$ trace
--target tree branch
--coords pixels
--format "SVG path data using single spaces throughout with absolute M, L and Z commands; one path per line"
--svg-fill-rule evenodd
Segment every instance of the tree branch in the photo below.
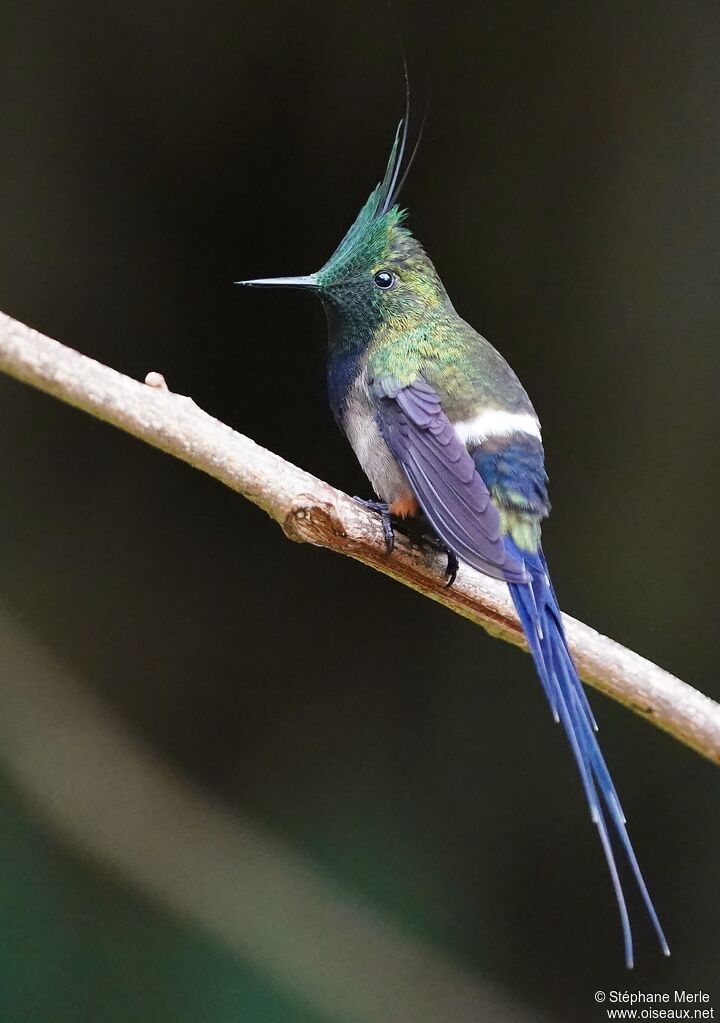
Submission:
M 482 626 L 490 633 L 522 647 L 526 646 L 506 586 L 462 565 L 453 588 L 444 588 L 444 557 L 423 552 L 417 545 L 399 537 L 393 555 L 386 555 L 379 520 L 343 493 L 250 440 L 202 411 L 190 398 L 170 393 L 159 374 L 151 373 L 142 384 L 76 352 L 0 313 L 0 370 L 93 415 L 198 468 L 252 501 L 278 522 L 288 537 L 342 553 L 390 576 Z M 647 719 L 716 764 L 720 764 L 720 705 L 649 661 L 566 615 L 564 621 L 573 655 L 583 680 Z

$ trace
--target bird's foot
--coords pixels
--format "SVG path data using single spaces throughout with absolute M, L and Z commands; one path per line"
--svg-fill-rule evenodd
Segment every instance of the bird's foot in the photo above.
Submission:
M 459 568 L 459 562 L 455 553 L 432 529 L 429 523 L 423 517 L 418 524 L 416 530 L 409 535 L 424 549 L 430 548 L 446 555 L 447 561 L 445 575 L 447 579 L 446 588 L 451 587 L 455 581 Z
M 459 561 L 456 554 L 442 541 L 434 539 L 433 544 L 440 552 L 445 554 L 447 559 L 445 574 L 447 579 L 446 588 L 451 588 L 456 579 L 459 568 Z
M 422 548 L 430 547 L 446 555 L 447 561 L 445 572 L 447 588 L 451 587 L 455 581 L 459 567 L 459 562 L 456 555 L 436 534 L 428 532 L 428 525 L 425 520 L 401 519 L 400 530 L 412 541 L 416 543 Z M 388 504 L 377 500 L 367 500 L 357 496 L 352 499 L 365 508 L 380 515 L 387 553 L 391 553 L 395 543 L 395 524 Z
M 391 553 L 394 547 L 395 540 L 394 533 L 394 528 L 391 515 L 388 504 L 380 501 L 368 500 L 356 496 L 352 499 L 368 510 L 379 514 L 387 553 Z

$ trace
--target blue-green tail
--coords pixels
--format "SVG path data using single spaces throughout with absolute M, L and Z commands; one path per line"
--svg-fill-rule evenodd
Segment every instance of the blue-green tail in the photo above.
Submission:
M 562 722 L 579 769 L 593 820 L 596 825 L 607 862 L 620 913 L 627 967 L 633 967 L 633 943 L 627 907 L 610 839 L 607 821 L 611 821 L 632 870 L 664 954 L 670 953 L 659 919 L 638 864 L 627 830 L 625 817 L 595 734 L 597 729 L 585 692 L 568 649 L 559 608 L 542 551 L 532 554 L 521 550 L 508 537 L 505 542 L 510 554 L 525 563 L 530 579 L 530 584 L 508 584 L 542 683 L 556 720 Z

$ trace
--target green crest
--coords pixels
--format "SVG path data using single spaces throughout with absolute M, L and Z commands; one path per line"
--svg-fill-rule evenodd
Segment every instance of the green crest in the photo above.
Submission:
M 396 200 L 409 170 L 420 140 L 420 134 L 404 170 L 403 165 L 408 133 L 406 116 L 399 124 L 383 179 L 372 192 L 335 252 L 320 271 L 310 275 L 290 277 L 260 278 L 235 282 L 247 286 L 311 288 L 318 291 L 323 299 L 335 300 L 340 292 L 347 292 L 346 285 L 365 284 L 368 270 L 393 257 L 401 259 L 424 254 L 408 229 L 403 226 L 407 213 L 396 205 Z
M 403 247 L 402 243 L 412 237 L 410 231 L 402 226 L 407 213 L 396 205 L 396 200 L 410 165 L 401 178 L 400 174 L 407 138 L 407 120 L 399 124 L 383 179 L 372 192 L 336 250 L 317 276 L 320 288 L 331 287 L 334 283 L 349 280 L 369 267 L 382 262 L 393 250 Z

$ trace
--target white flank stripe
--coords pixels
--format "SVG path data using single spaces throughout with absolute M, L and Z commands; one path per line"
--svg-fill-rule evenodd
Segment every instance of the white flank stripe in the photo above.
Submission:
M 541 440 L 540 423 L 535 416 L 529 413 L 515 413 L 496 409 L 486 410 L 469 420 L 453 423 L 455 431 L 464 444 L 479 444 L 489 437 L 494 436 L 505 436 L 518 432 L 530 435 Z

